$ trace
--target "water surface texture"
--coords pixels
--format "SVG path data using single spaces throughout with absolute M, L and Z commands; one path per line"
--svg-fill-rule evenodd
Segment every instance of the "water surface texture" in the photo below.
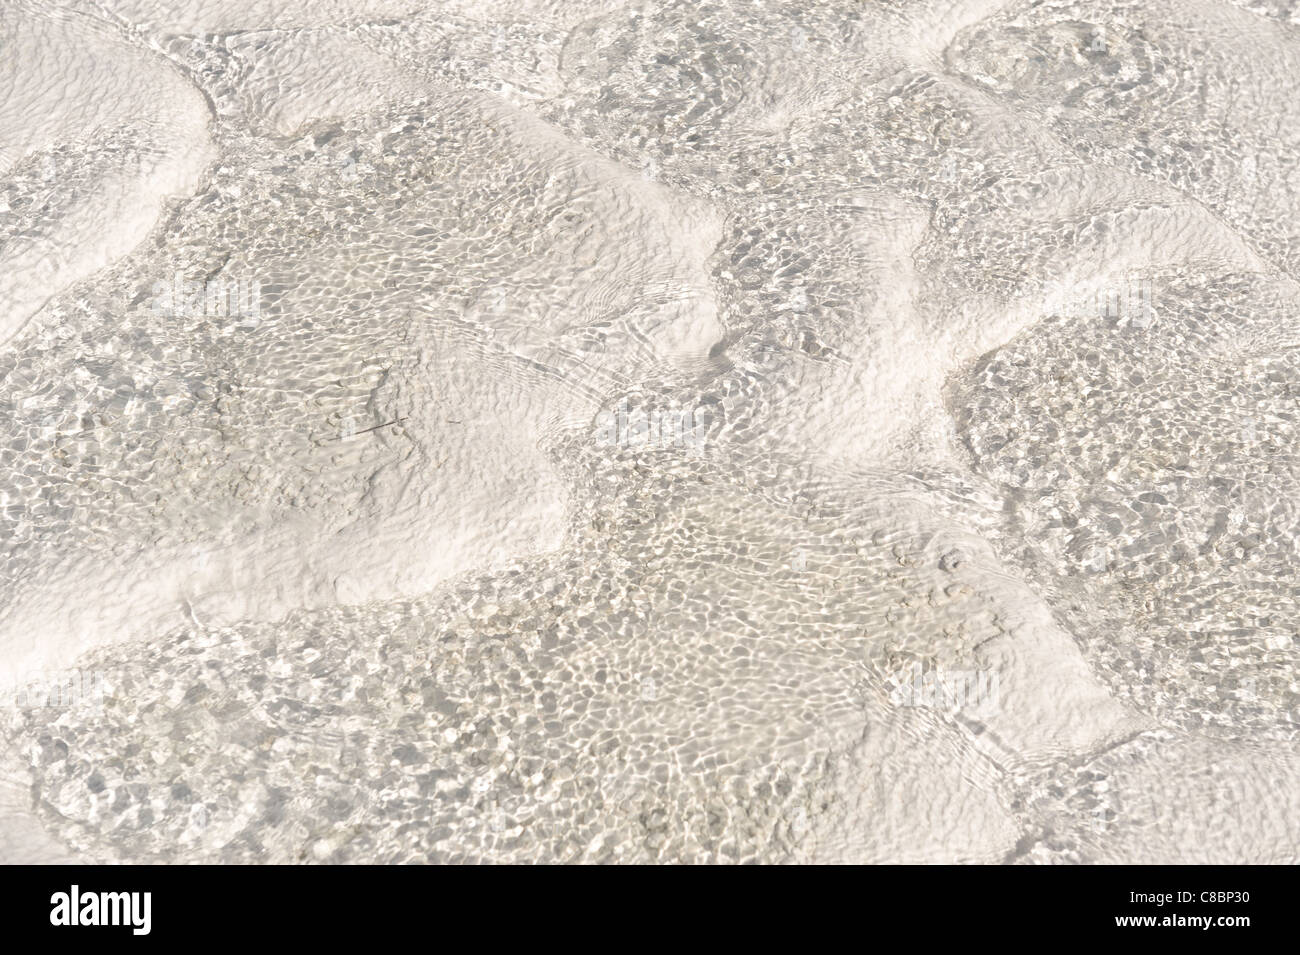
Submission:
M 661 862 L 1280 863 L 1300 860 L 1300 135 L 1300 16 L 1290 3 L 1237 0 L 853 0 L 634 2 L 587 0 L 5 0 L 0 23 L 0 861 L 185 862 Z

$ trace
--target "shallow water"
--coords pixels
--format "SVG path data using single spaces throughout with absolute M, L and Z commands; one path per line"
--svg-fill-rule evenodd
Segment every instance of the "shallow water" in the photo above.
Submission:
M 0 682 L 4 686 L 0 853 L 9 860 L 304 862 L 1294 862 L 1300 853 L 1297 415 L 1300 327 L 1296 77 L 1300 39 L 1286 7 L 1210 2 L 667 3 L 17 0 L 0 16 Z

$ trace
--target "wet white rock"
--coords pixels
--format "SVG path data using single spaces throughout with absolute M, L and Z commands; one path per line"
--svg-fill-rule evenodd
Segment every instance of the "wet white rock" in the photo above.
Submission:
M 103 1 L 111 23 L 79 3 L 18 1 L 0 14 L 11 94 L 0 108 L 0 295 L 11 308 L 0 351 L 0 849 L 4 861 L 243 862 L 1288 862 L 1297 850 L 1296 413 L 1295 187 L 1289 174 L 1294 40 L 1280 13 L 1200 0 L 1090 3 L 750 4 L 456 3 L 421 12 L 383 0 L 275 3 Z M 1189 22 L 1213 39 L 1188 46 Z

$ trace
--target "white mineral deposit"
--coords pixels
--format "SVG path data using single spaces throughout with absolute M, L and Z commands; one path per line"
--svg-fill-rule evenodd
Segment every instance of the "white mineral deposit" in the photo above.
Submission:
M 0 31 L 0 862 L 181 863 L 1295 863 L 1300 846 L 1300 11 L 1277 0 L 2 0 Z

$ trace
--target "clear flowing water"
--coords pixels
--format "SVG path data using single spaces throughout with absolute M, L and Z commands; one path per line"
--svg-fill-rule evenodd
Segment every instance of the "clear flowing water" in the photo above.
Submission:
M 0 9 L 0 849 L 4 859 L 166 862 L 1294 862 L 1300 854 L 1300 586 L 1300 347 L 1299 24 L 1288 7 L 1223 0 L 815 2 L 16 0 Z

